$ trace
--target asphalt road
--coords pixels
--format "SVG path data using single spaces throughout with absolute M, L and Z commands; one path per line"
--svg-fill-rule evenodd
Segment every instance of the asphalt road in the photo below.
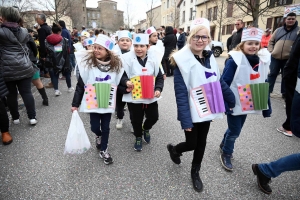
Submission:
M 266 118 L 256 115 L 249 115 L 241 134 L 236 143 L 233 162 L 234 172 L 227 172 L 221 166 L 219 158 L 219 145 L 226 129 L 226 119 L 213 121 L 208 137 L 207 146 L 200 175 L 204 184 L 204 190 L 201 194 L 194 191 L 191 183 L 190 172 L 192 153 L 185 153 L 182 157 L 182 164 L 178 167 L 170 160 L 166 145 L 171 142 L 175 144 L 184 140 L 184 134 L 177 119 L 177 113 L 173 87 L 173 78 L 171 77 L 166 80 L 162 98 L 159 102 L 160 119 L 151 131 L 151 144 L 143 144 L 143 151 L 139 153 L 133 150 L 134 137 L 130 132 L 130 123 L 127 111 L 124 126 L 121 131 L 115 130 L 116 119 L 112 117 L 109 144 L 109 150 L 115 162 L 107 167 L 100 158 L 94 144 L 95 136 L 90 130 L 88 114 L 80 113 L 92 145 L 89 151 L 81 155 L 63 155 L 65 141 L 71 117 L 70 106 L 74 93 L 68 93 L 66 83 L 61 80 L 59 86 L 63 94 L 56 98 L 52 89 L 46 89 L 50 99 L 50 107 L 43 107 L 40 95 L 36 97 L 37 118 L 39 122 L 36 126 L 30 126 L 25 112 L 21 112 L 21 125 L 11 125 L 10 131 L 14 139 L 13 143 L 7 147 L 0 144 L 0 200 L 27 199 L 139 199 L 185 199 L 189 200 L 198 199 L 273 199 L 300 199 L 300 172 L 288 172 L 273 180 L 271 184 L 274 194 L 266 195 L 259 191 L 251 167 L 252 163 L 268 162 L 290 154 L 299 152 L 299 139 L 295 137 L 287 137 L 277 132 L 276 128 L 284 122 L 285 118 L 284 103 L 281 98 L 272 98 L 273 111 L 272 118 Z M 224 63 L 225 55 L 217 59 L 219 64 Z M 277 82 L 275 90 L 279 93 L 279 82 Z M 71 81 L 75 86 L 76 80 Z

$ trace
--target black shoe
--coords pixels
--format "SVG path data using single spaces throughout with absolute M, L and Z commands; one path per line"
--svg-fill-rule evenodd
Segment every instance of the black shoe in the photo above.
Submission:
M 220 157 L 221 163 L 224 168 L 229 171 L 232 171 L 233 169 L 233 167 L 231 161 L 231 155 L 229 155 L 222 153 Z
M 113 163 L 113 160 L 111 156 L 108 152 L 107 150 L 105 151 L 100 151 L 99 155 L 100 157 L 101 158 L 102 158 L 105 164 L 108 165 Z
M 96 140 L 95 144 L 96 142 L 96 147 L 99 151 L 101 148 L 101 136 L 98 136 L 97 135 Z
M 272 192 L 272 190 L 269 185 L 268 185 L 271 179 L 267 177 L 259 170 L 258 165 L 259 164 L 253 164 L 252 167 L 253 172 L 257 177 L 257 182 L 259 187 L 261 191 L 267 194 L 271 194 Z
M 224 144 L 222 142 L 219 147 L 219 150 L 222 155 L 223 153 L 223 149 L 222 151 Z M 232 156 L 231 154 L 231 159 L 234 160 L 233 154 Z
M 38 90 L 43 99 L 43 103 L 42 104 L 46 106 L 49 106 L 48 98 L 44 87 L 40 89 L 38 89 Z
M 178 154 L 175 149 L 173 145 L 172 144 L 168 144 L 167 147 L 168 150 L 170 154 L 171 159 L 174 163 L 179 165 L 181 162 L 180 156 L 182 156 L 182 154 Z
M 200 165 L 192 165 L 191 172 L 191 176 L 193 184 L 194 189 L 198 192 L 201 192 L 203 189 L 203 185 L 202 180 L 201 180 L 199 175 Z
M 43 99 L 43 100 L 42 104 L 46 106 L 50 106 L 49 105 L 48 99 Z

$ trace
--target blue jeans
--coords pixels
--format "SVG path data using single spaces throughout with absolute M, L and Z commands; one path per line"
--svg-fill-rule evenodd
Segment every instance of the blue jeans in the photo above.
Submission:
M 294 135 L 298 137 L 300 137 L 300 94 L 296 91 L 295 91 L 292 104 L 291 111 L 291 130 Z
M 53 83 L 54 90 L 58 90 L 58 85 L 59 73 L 54 72 L 54 70 L 50 70 L 49 72 L 50 74 L 52 85 Z M 68 72 L 63 73 L 63 77 L 64 75 L 66 79 L 66 81 L 68 88 L 71 88 L 71 72 L 68 71 Z
M 72 69 L 74 69 L 76 64 L 75 61 L 75 55 L 73 54 L 69 54 L 70 58 L 70 63 L 72 67 Z
M 293 171 L 300 170 L 300 153 L 296 153 L 298 154 L 294 154 L 283 157 L 275 161 L 268 163 L 260 164 L 258 165 L 259 169 L 263 174 L 269 178 L 273 178 L 277 177 L 283 172 L 289 171 Z
M 288 60 L 279 60 L 272 57 L 271 56 L 270 72 L 268 76 L 269 88 L 269 92 L 272 93 L 273 91 L 276 79 L 281 69 L 282 77 L 283 75 L 283 69 L 287 61 Z M 281 93 L 284 94 L 285 94 L 285 87 L 283 79 L 282 78 L 281 87 Z
M 100 114 L 98 113 L 90 113 L 90 117 L 91 131 L 97 135 L 97 136 L 101 136 L 101 151 L 105 151 L 107 149 L 109 136 L 110 129 L 111 113 Z
M 246 119 L 247 115 L 241 115 L 235 116 L 228 114 L 227 116 L 227 120 L 228 128 L 225 133 L 222 142 L 224 145 L 222 149 L 224 154 L 231 155 L 232 155 L 234 149 L 234 145 L 235 141 L 239 136 L 243 126 Z

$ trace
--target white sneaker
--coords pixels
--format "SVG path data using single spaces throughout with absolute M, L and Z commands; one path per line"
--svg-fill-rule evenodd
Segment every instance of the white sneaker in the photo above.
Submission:
M 55 96 L 60 96 L 62 93 L 58 90 L 55 91 Z
M 13 121 L 13 122 L 15 125 L 20 124 L 20 120 L 18 119 L 14 120 Z
M 33 125 L 37 124 L 39 122 L 35 119 L 30 119 L 30 124 Z
M 118 119 L 117 121 L 116 128 L 118 129 L 122 129 L 123 125 L 122 127 L 123 121 L 122 119 Z
M 74 91 L 74 89 L 75 88 L 71 87 L 69 88 L 68 89 L 69 94 L 70 93 Z
M 132 126 L 131 129 L 131 133 L 134 133 L 134 130 Z

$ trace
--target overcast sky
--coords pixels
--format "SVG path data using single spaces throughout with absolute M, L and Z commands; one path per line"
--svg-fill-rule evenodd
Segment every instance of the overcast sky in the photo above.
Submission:
M 129 2 L 130 17 L 134 18 L 133 19 L 132 21 L 134 25 L 135 24 L 139 21 L 137 20 L 142 20 L 146 18 L 146 11 L 148 11 L 151 7 L 151 2 L 153 1 L 154 7 L 155 7 L 161 4 L 161 2 L 160 0 L 113 0 L 117 2 L 118 2 L 118 10 L 124 11 L 124 19 L 127 19 L 126 8 L 126 2 Z M 87 0 L 87 7 L 97 7 L 98 5 L 98 0 Z

